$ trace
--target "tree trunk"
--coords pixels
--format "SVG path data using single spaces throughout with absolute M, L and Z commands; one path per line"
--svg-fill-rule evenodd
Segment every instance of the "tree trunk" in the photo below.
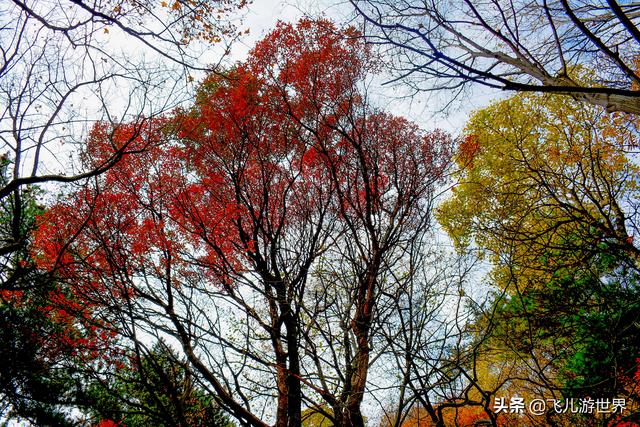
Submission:
M 375 292 L 378 261 L 370 268 L 360 284 L 357 297 L 356 312 L 352 322 L 352 329 L 356 337 L 357 346 L 352 365 L 352 370 L 349 380 L 349 391 L 345 404 L 342 426 L 347 427 L 364 427 L 364 418 L 361 412 L 361 406 L 365 391 L 370 361 L 370 348 L 369 343 L 370 337 L 371 321 L 375 303 Z M 373 258 L 379 261 L 379 256 Z
M 301 426 L 302 422 L 302 417 L 301 413 L 302 407 L 302 398 L 301 393 L 299 349 L 298 319 L 292 312 L 290 304 L 287 304 L 287 312 L 285 318 L 285 323 L 287 330 L 287 343 L 289 366 L 289 370 L 287 378 L 288 400 L 288 420 L 291 427 Z

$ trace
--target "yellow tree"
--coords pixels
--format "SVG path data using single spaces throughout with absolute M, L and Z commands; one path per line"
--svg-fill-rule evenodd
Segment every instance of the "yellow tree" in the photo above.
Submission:
M 623 252 L 636 262 L 640 252 L 634 241 L 638 232 L 634 214 L 638 205 L 638 187 L 640 168 L 631 160 L 629 150 L 638 147 L 637 135 L 618 127 L 614 117 L 601 113 L 599 109 L 557 96 L 521 95 L 499 102 L 474 114 L 466 128 L 466 137 L 461 145 L 457 159 L 461 172 L 460 183 L 452 188 L 453 196 L 439 208 L 438 219 L 460 248 L 473 242 L 497 264 L 505 264 L 511 269 L 517 264 L 519 277 L 537 277 L 540 270 L 555 271 L 560 257 L 565 265 L 576 265 L 603 248 L 597 243 L 605 243 L 609 249 Z M 555 259 L 547 258 L 552 251 Z
M 485 353 L 474 360 L 477 368 L 486 365 L 477 378 L 479 386 L 495 393 L 516 393 L 545 398 L 554 398 L 576 394 L 601 393 L 603 397 L 624 395 L 636 398 L 637 391 L 632 379 L 639 350 L 636 344 L 640 329 L 632 323 L 640 318 L 640 291 L 638 285 L 639 248 L 637 244 L 640 171 L 633 150 L 638 147 L 638 135 L 632 128 L 620 127 L 620 118 L 603 113 L 594 107 L 577 103 L 573 99 L 544 95 L 519 95 L 496 103 L 474 114 L 467 125 L 465 138 L 456 157 L 461 176 L 450 197 L 439 209 L 438 218 L 459 249 L 472 248 L 479 250 L 493 265 L 489 278 L 495 286 L 496 293 L 489 308 L 480 315 L 475 326 L 475 335 Z

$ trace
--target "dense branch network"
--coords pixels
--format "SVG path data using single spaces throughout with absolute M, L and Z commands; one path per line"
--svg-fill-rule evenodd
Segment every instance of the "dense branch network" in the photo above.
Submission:
M 630 1 L 619 5 L 616 1 L 568 2 L 564 0 L 534 1 L 452 1 L 430 0 L 422 2 L 404 1 L 351 1 L 359 15 L 364 19 L 370 41 L 389 48 L 397 78 L 419 90 L 460 90 L 469 83 L 476 83 L 496 89 L 564 94 L 605 108 L 609 111 L 620 111 L 636 114 L 640 112 L 638 62 L 639 43 L 637 26 L 640 19 L 639 4 Z M 593 78 L 586 81 L 575 78 L 575 66 L 593 70 Z

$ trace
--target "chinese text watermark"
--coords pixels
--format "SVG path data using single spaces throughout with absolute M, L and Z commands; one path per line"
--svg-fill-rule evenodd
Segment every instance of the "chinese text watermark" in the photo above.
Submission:
M 560 414 L 570 413 L 585 414 L 593 414 L 622 413 L 626 408 L 626 400 L 623 398 L 602 398 L 594 399 L 589 397 L 583 398 L 551 399 L 544 399 L 538 398 L 527 401 L 524 398 L 515 396 L 508 399 L 501 397 L 495 397 L 494 402 L 493 409 L 495 413 L 500 413 L 523 414 L 526 412 L 535 415 L 542 415 L 550 411 Z

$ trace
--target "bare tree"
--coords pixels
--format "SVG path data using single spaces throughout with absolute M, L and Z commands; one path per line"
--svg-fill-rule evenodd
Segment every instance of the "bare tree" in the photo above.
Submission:
M 351 0 L 357 12 L 365 21 L 365 32 L 370 42 L 389 47 L 392 65 L 398 79 L 420 91 L 444 90 L 459 91 L 470 83 L 506 90 L 548 92 L 567 95 L 604 107 L 609 111 L 619 111 L 636 114 L 640 112 L 639 76 L 637 62 L 640 45 L 640 4 L 635 2 L 597 1 L 572 2 L 561 0 L 475 1 L 428 0 L 424 1 Z M 581 65 L 594 72 L 591 80 L 581 82 L 572 71 Z
M 394 129 L 378 117 L 373 117 L 356 132 L 340 129 L 347 143 L 353 146 L 354 155 L 343 154 L 340 165 L 333 165 L 332 169 L 340 172 L 333 176 L 345 229 L 340 238 L 335 239 L 319 269 L 326 273 L 318 276 L 314 298 L 318 300 L 308 302 L 310 325 L 315 334 L 307 337 L 308 345 L 326 350 L 308 353 L 316 366 L 321 366 L 326 356 L 331 360 L 319 386 L 324 403 L 332 408 L 332 414 L 328 416 L 336 425 L 363 426 L 364 422 L 361 406 L 366 394 L 376 393 L 378 387 L 371 380 L 374 364 L 389 350 L 381 335 L 384 325 L 391 321 L 394 305 L 405 287 L 421 269 L 411 261 L 416 252 L 425 250 L 425 235 L 431 231 L 431 210 L 434 200 L 434 188 L 446 164 L 446 138 L 436 133 L 427 137 L 427 146 L 418 144 L 411 150 L 410 134 L 400 128 Z M 378 194 L 380 182 L 390 186 L 385 194 Z

